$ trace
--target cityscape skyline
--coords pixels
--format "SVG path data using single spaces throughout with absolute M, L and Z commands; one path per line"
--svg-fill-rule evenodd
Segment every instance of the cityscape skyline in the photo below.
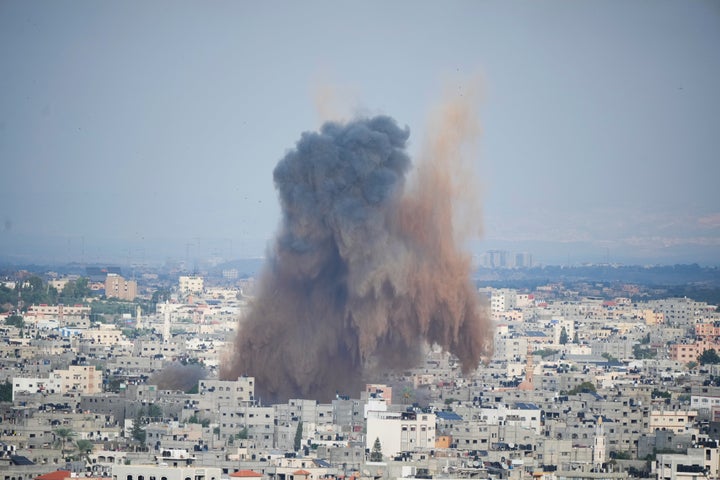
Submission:
M 713 120 L 720 107 L 720 61 L 713 48 L 720 42 L 720 13 L 715 2 L 585 2 L 581 4 L 505 2 L 403 3 L 357 7 L 350 25 L 346 8 L 332 3 L 284 4 L 281 12 L 258 1 L 207 5 L 128 2 L 113 4 L 46 2 L 4 2 L 0 11 L 0 54 L 6 74 L 0 80 L 0 151 L 6 180 L 0 193 L 0 261 L 12 263 L 201 262 L 211 259 L 264 258 L 280 223 L 280 209 L 271 169 L 306 131 L 316 131 L 324 120 L 388 114 L 410 130 L 408 153 L 415 164 L 430 133 L 428 118 L 447 90 L 458 96 L 477 90 L 480 129 L 473 165 L 480 180 L 471 187 L 481 198 L 482 212 L 464 221 L 483 234 L 466 245 L 473 256 L 492 249 L 531 253 L 536 264 L 626 263 L 720 265 L 720 210 L 714 182 L 720 173 L 720 126 Z

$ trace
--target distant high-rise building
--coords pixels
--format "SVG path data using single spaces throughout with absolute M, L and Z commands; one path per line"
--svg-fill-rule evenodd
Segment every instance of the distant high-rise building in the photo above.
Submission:
M 503 250 L 488 250 L 483 254 L 480 264 L 486 268 L 528 268 L 532 267 L 532 254 L 525 252 L 515 253 Z
M 230 268 L 232 269 L 228 269 L 222 270 L 223 279 L 224 278 L 228 280 L 234 280 L 238 278 L 239 278 L 239 271 L 234 268 Z
M 522 252 L 515 255 L 515 267 L 520 268 L 532 268 L 532 255 L 527 252 Z

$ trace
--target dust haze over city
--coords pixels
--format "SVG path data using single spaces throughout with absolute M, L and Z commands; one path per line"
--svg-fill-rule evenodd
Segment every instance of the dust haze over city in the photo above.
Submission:
M 149 264 L 180 260 L 190 264 L 266 256 L 282 218 L 272 173 L 277 163 L 305 131 L 315 131 L 327 120 L 388 115 L 411 132 L 406 146 L 411 159 L 420 154 L 430 112 L 449 90 L 459 94 L 479 84 L 477 119 L 482 129 L 474 161 L 483 213 L 476 218 L 484 236 L 466 245 L 474 256 L 493 249 L 532 253 L 535 264 L 573 264 L 607 262 L 631 264 L 718 263 L 720 220 L 715 182 L 720 170 L 717 160 L 720 62 L 715 50 L 720 36 L 718 5 L 713 2 L 478 2 L 369 4 L 349 7 L 330 2 L 284 3 L 281 9 L 258 2 L 215 2 L 210 5 L 187 3 L 3 2 L 0 8 L 0 56 L 3 62 L 0 97 L 0 154 L 2 162 L 0 257 L 10 263 L 115 262 Z

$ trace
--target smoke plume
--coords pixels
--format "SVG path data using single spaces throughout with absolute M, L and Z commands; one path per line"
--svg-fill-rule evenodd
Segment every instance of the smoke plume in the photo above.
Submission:
M 157 385 L 159 390 L 179 390 L 187 392 L 198 386 L 198 382 L 207 376 L 207 372 L 202 366 L 194 364 L 184 365 L 178 362 L 167 364 L 161 371 L 154 374 L 148 381 L 149 384 Z
M 475 190 L 464 186 L 468 172 L 462 169 L 463 145 L 478 132 L 472 110 L 459 102 L 446 107 L 414 171 L 405 149 L 409 133 L 388 116 L 357 119 L 344 123 L 327 122 L 316 132 L 305 133 L 273 171 L 282 209 L 282 222 L 250 312 L 241 320 L 233 351 L 221 367 L 221 378 L 234 379 L 241 375 L 255 376 L 258 394 L 262 399 L 313 398 L 326 401 L 338 391 L 351 394 L 359 391 L 361 383 L 380 373 L 417 364 L 424 344 L 437 344 L 459 358 L 464 374 L 473 371 L 491 348 L 490 324 L 470 278 L 470 256 L 460 250 L 459 224 L 480 226 L 481 219 L 468 194 Z M 467 217 L 457 218 L 458 211 Z

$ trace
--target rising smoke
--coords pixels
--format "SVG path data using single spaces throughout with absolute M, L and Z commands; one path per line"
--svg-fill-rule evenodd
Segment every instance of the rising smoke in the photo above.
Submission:
M 159 390 L 179 390 L 185 392 L 190 391 L 198 386 L 198 382 L 207 376 L 207 372 L 202 366 L 195 364 L 184 365 L 178 362 L 174 362 L 167 365 L 160 371 L 151 376 L 147 383 L 156 385 Z
M 490 324 L 470 278 L 470 257 L 458 248 L 458 219 L 466 225 L 482 223 L 474 208 L 460 179 L 468 176 L 460 167 L 463 144 L 477 132 L 472 110 L 459 103 L 447 106 L 410 178 L 411 161 L 405 149 L 409 133 L 388 116 L 356 119 L 346 123 L 326 122 L 318 132 L 304 133 L 296 146 L 275 166 L 274 177 L 284 217 L 267 265 L 260 279 L 260 288 L 249 313 L 241 319 L 233 350 L 221 368 L 221 378 L 234 379 L 241 375 L 255 376 L 258 393 L 264 401 L 297 398 L 330 399 L 336 392 L 353 393 L 375 374 L 418 364 L 423 345 L 435 343 L 458 357 L 464 373 L 473 371 L 491 348 Z M 458 211 L 473 218 L 457 219 Z

